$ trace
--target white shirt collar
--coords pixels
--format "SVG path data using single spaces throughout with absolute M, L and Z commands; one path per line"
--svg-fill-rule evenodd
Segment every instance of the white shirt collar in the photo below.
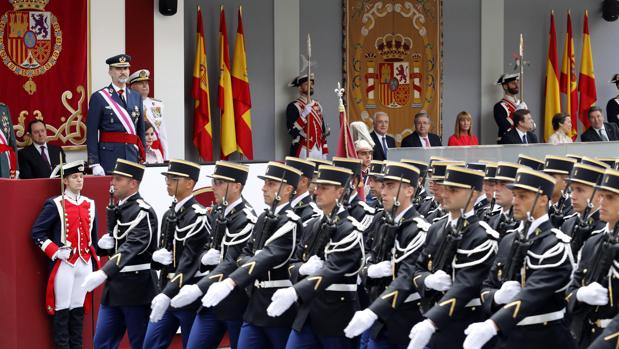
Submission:
M 66 198 L 70 199 L 76 202 L 81 198 L 81 193 L 75 194 L 68 189 L 67 190 L 66 188 L 64 193 Z
M 528 237 L 544 222 L 549 220 L 549 217 L 547 213 L 546 213 L 533 221 L 527 233 L 527 237 Z
M 402 217 L 414 206 L 410 205 L 401 212 L 395 217 L 395 222 L 399 222 L 402 218 Z
M 279 214 L 279 213 L 285 206 L 289 204 L 288 202 L 283 202 L 285 203 L 282 203 L 278 206 L 276 208 L 274 214 Z
M 224 217 L 228 215 L 232 210 L 235 207 L 242 203 L 242 197 L 240 197 L 235 201 L 227 205 L 224 212 Z
M 485 199 L 487 199 L 486 194 L 484 193 L 479 196 L 478 197 L 475 202 L 474 205 L 476 205 Z
M 348 201 L 348 203 L 351 203 L 357 195 L 358 194 L 357 191 L 354 191 L 351 195 Z
M 426 147 L 426 145 L 424 141 L 424 139 L 427 139 L 428 143 L 428 146 L 432 146 L 431 145 L 429 138 L 429 133 L 424 137 L 418 133 L 418 136 L 420 140 L 422 147 Z
M 137 190 L 136 192 L 132 194 L 121 200 L 119 200 L 118 206 L 120 206 L 124 204 L 128 199 L 137 194 L 138 194 Z
M 46 153 L 48 148 L 47 146 L 47 143 L 41 144 L 37 144 L 33 142 L 33 144 L 39 153 L 41 152 L 41 147 L 45 146 L 46 148 Z
M 522 141 L 523 136 L 526 135 L 526 132 L 521 131 L 521 130 L 516 127 L 515 128 L 515 129 L 519 135 L 519 136 Z
M 301 201 L 306 197 L 309 196 L 309 191 L 307 191 L 302 194 L 295 197 L 290 203 L 292 208 L 293 208 Z
M 457 222 L 459 217 L 453 217 L 451 213 L 449 213 L 448 222 L 453 226 L 455 226 Z M 464 214 L 464 218 L 466 219 L 474 215 L 475 213 L 475 211 L 474 210 L 470 210 Z
M 118 93 L 119 90 L 122 89 L 124 93 L 128 95 L 128 93 L 129 95 L 127 86 L 126 84 L 124 88 L 123 88 L 116 86 L 113 82 L 111 85 L 113 86 L 114 90 Z
M 175 211 L 177 212 L 182 208 L 184 204 L 192 198 L 193 198 L 193 195 L 190 195 L 180 201 L 176 203 L 175 207 Z

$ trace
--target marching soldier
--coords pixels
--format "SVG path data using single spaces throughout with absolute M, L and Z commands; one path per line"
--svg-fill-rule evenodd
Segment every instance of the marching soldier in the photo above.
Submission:
M 614 303 L 619 295 L 616 290 L 619 285 L 619 270 L 617 266 L 619 262 L 616 252 L 619 245 L 618 233 L 619 209 L 619 172 L 614 170 L 606 170 L 603 177 L 598 186 L 600 201 L 599 219 L 609 223 L 603 224 L 601 229 L 594 231 L 593 235 L 585 242 L 580 254 L 578 266 L 567 292 L 568 310 L 571 314 L 571 328 L 580 348 L 587 348 L 595 339 L 597 344 L 592 345 L 592 347 L 605 347 L 614 348 L 619 342 L 616 335 L 617 329 L 608 329 L 613 332 L 600 334 L 611 323 L 611 319 L 618 314 Z
M 347 203 L 343 203 L 348 210 L 350 215 L 359 222 L 362 224 L 364 232 L 371 223 L 376 210 L 360 199 L 357 189 L 359 187 L 361 179 L 361 160 L 357 159 L 337 157 L 333 157 L 333 162 L 334 166 L 350 169 L 353 173 L 353 177 L 349 184 L 353 190 Z
M 443 194 L 445 190 L 442 183 L 445 178 L 446 172 L 448 166 L 459 166 L 464 167 L 466 163 L 459 161 L 433 161 L 432 166 L 431 187 L 434 194 L 434 199 L 436 202 L 435 209 L 429 211 L 425 216 L 426 220 L 431 224 L 440 219 L 448 216 L 448 212 L 443 206 Z
M 225 161 L 217 161 L 214 173 L 210 176 L 213 180 L 213 190 L 217 205 L 215 210 L 211 212 L 211 233 L 206 253 L 202 256 L 202 263 L 212 268 L 195 284 L 187 284 L 171 302 L 172 306 L 178 308 L 184 307 L 198 300 L 208 289 L 212 284 L 226 277 L 237 268 L 237 260 L 251 236 L 256 219 L 253 209 L 243 200 L 242 192 L 248 176 L 249 166 Z M 201 308 L 196 315 L 186 348 L 190 349 L 199 348 L 216 348 L 227 331 L 231 347 L 237 348 L 239 335 L 243 318 L 243 314 L 248 303 L 247 293 L 241 288 L 235 288 L 229 296 L 216 306 L 212 308 Z
M 286 112 L 288 133 L 291 137 L 291 143 L 289 155 L 304 159 L 310 157 L 314 158 L 325 159 L 329 153 L 327 141 L 327 137 L 330 131 L 324 120 L 322 107 L 318 101 L 314 99 L 308 100 L 308 96 L 313 95 L 314 89 L 314 74 L 311 74 L 311 82 L 307 74 L 296 77 L 289 85 L 289 87 L 298 87 L 299 95 L 296 100 L 288 104 Z
M 288 349 L 309 347 L 336 348 L 353 348 L 353 341 L 344 336 L 344 328 L 359 306 L 357 295 L 357 274 L 363 266 L 363 237 L 360 224 L 338 203 L 345 194 L 352 172 L 347 169 L 324 165 L 319 167 L 316 194 L 316 201 L 323 212 L 322 216 L 314 219 L 305 227 L 301 241 L 296 252 L 298 262 L 292 264 L 289 268 L 291 275 L 298 276 L 299 281 L 293 286 L 277 290 L 272 297 L 272 301 L 267 310 L 269 316 L 278 317 L 290 308 L 295 302 L 299 302 L 298 309 L 286 347 Z
M 312 218 L 323 213 L 317 206 L 315 202 L 312 199 L 308 190 L 310 183 L 312 180 L 315 166 L 316 166 L 314 162 L 289 156 L 285 158 L 285 164 L 298 170 L 302 173 L 300 180 L 296 188 L 294 195 L 290 203 L 294 213 L 301 218 L 301 222 L 305 224 Z
M 385 162 L 381 160 L 372 160 L 367 173 L 368 200 L 367 203 L 375 209 L 375 216 L 382 207 L 381 193 L 382 187 L 382 181 L 379 179 L 382 175 L 383 169 Z
M 496 204 L 498 208 L 490 212 L 486 216 L 488 225 L 499 233 L 500 240 L 506 235 L 508 231 L 517 228 L 520 222 L 514 219 L 513 214 L 513 205 L 512 207 L 513 195 L 512 190 L 507 186 L 515 181 L 517 170 L 524 167 L 524 166 L 508 162 L 498 162 L 496 173 L 494 178 L 496 182 L 494 195 L 496 200 Z
M 152 125 L 156 136 L 156 139 L 151 147 L 151 148 L 160 150 L 163 156 L 163 159 L 167 161 L 169 158 L 169 151 L 167 134 L 164 117 L 163 118 L 164 105 L 162 101 L 154 98 L 149 97 L 150 89 L 149 83 L 150 81 L 150 71 L 146 69 L 142 69 L 132 73 L 129 77 L 130 88 L 136 90 L 142 97 L 143 102 L 144 120 Z
M 577 256 L 585 241 L 590 238 L 593 232 L 599 232 L 607 223 L 600 220 L 599 203 L 599 196 L 596 196 L 596 192 L 595 187 L 601 182 L 604 172 L 604 168 L 582 164 L 575 164 L 568 180 L 571 190 L 571 200 L 575 213 L 565 217 L 565 221 L 561 227 L 561 231 L 571 236 L 571 244 L 573 255 Z
M 62 194 L 47 200 L 32 229 L 32 237 L 35 243 L 50 259 L 50 273 L 46 293 L 46 310 L 53 318 L 53 331 L 55 347 L 59 349 L 82 349 L 82 342 L 84 307 L 87 293 L 80 287 L 86 276 L 94 269 L 98 269 L 99 265 L 98 258 L 93 246 L 97 246 L 98 233 L 95 201 L 80 194 L 83 188 L 85 167 L 84 160 L 62 165 L 62 179 L 65 189 Z M 66 217 L 63 223 L 61 217 Z
M 432 207 L 434 202 L 433 197 L 429 195 L 425 188 L 428 175 L 428 170 L 429 166 L 427 162 L 416 160 L 401 159 L 401 162 L 407 164 L 411 165 L 415 167 L 419 170 L 419 176 L 418 185 L 416 189 L 415 196 L 413 200 L 413 205 L 416 211 L 424 218 L 428 211 L 433 209 L 435 207 Z
M 484 173 L 483 189 L 481 193 L 475 202 L 473 207 L 476 215 L 481 218 L 483 218 L 485 211 L 490 208 L 490 200 L 492 200 L 493 194 L 488 194 L 487 188 L 489 184 L 485 174 L 486 172 L 486 164 L 481 162 L 477 163 L 473 162 L 468 162 L 464 167 L 480 171 Z
M 331 161 L 323 159 L 309 158 L 310 159 L 307 159 L 315 164 L 314 173 L 309 185 L 308 190 L 313 201 L 314 197 L 314 192 L 316 185 L 314 181 L 317 176 L 318 172 L 318 167 L 321 165 L 334 165 Z
M 152 254 L 157 245 L 157 216 L 152 207 L 142 199 L 138 191 L 145 170 L 144 166 L 119 158 L 114 169 L 112 181 L 115 196 L 119 201 L 116 207 L 108 208 L 108 233 L 98 241 L 101 255 L 112 255 L 107 263 L 99 270 L 89 274 L 81 286 L 87 291 L 91 291 L 105 282 L 105 286 L 102 294 L 94 340 L 94 348 L 117 348 L 126 330 L 132 348 L 142 348 L 149 317 L 149 306 L 157 291 L 156 274 L 151 268 Z
M 87 143 L 88 163 L 94 175 L 104 175 L 112 170 L 117 159 L 123 159 L 133 162 L 142 162 L 145 158 L 144 146 L 145 142 L 145 134 L 142 98 L 139 93 L 130 89 L 126 85 L 129 79 L 129 72 L 131 57 L 125 54 L 122 54 L 108 58 L 105 63 L 109 65 L 109 73 L 111 80 L 111 84 L 91 94 L 87 116 Z
M 16 140 L 12 122 L 8 106 L 0 101 L 0 178 L 16 178 L 17 162 L 16 153 L 17 151 Z
M 489 199 L 489 203 L 484 210 L 479 213 L 480 218 L 484 217 L 486 213 L 491 212 L 497 208 L 496 203 L 496 199 L 494 195 L 496 188 L 496 181 L 495 177 L 497 168 L 497 163 L 485 160 L 480 160 L 480 163 L 483 163 L 485 165 L 484 172 L 485 173 L 483 189 L 487 199 Z
M 519 92 L 519 81 L 520 77 L 519 74 L 502 74 L 498 80 L 496 85 L 501 85 L 504 93 L 504 97 L 494 105 L 494 118 L 498 128 L 498 133 L 497 144 L 499 144 L 504 134 L 513 127 L 512 113 L 519 109 L 528 109 L 526 103 L 520 100 L 516 97 Z
M 244 322 L 241 328 L 238 345 L 239 348 L 247 348 L 266 347 L 280 349 L 285 347 L 295 313 L 295 309 L 289 309 L 276 319 L 267 315 L 266 310 L 274 293 L 279 289 L 292 286 L 287 269 L 289 260 L 294 254 L 297 236 L 301 231 L 302 225 L 298 216 L 292 212 L 289 201 L 302 173 L 289 166 L 269 161 L 265 175 L 258 177 L 265 181 L 263 188 L 265 203 L 271 207 L 259 216 L 250 239 L 237 260 L 238 267 L 224 279 L 223 275 L 218 277 L 219 281 L 212 284 L 201 301 L 206 308 L 216 306 L 236 289 L 249 288 L 250 299 L 243 317 Z
M 371 255 L 368 260 L 370 264 L 366 270 L 367 277 L 374 279 L 370 292 L 373 302 L 369 307 L 356 313 L 344 331 L 348 337 L 355 337 L 371 328 L 372 335 L 369 344 L 369 348 L 396 348 L 408 344 L 408 334 L 413 325 L 423 319 L 417 302 L 420 298 L 419 294 L 411 281 L 415 263 L 424 243 L 429 225 L 416 211 L 412 203 L 413 198 L 418 187 L 419 170 L 411 165 L 391 162 L 387 162 L 384 178 L 384 187 L 382 194 L 385 207 L 390 213 L 386 223 L 377 228 L 379 235 L 371 249 Z
M 144 348 L 167 348 L 170 344 L 180 325 L 183 347 L 187 347 L 188 340 L 199 302 L 180 308 L 169 308 L 171 300 L 185 284 L 192 284 L 196 282 L 195 274 L 199 271 L 201 251 L 208 238 L 206 209 L 199 204 L 193 196 L 193 190 L 200 174 L 200 166 L 192 162 L 181 160 L 171 160 L 168 167 L 167 171 L 163 172 L 168 194 L 173 197 L 172 205 L 165 213 L 162 219 L 159 249 L 153 252 L 154 267 L 161 270 L 160 277 L 161 293 L 154 297 L 151 303 L 150 321 L 144 342 Z
M 570 333 L 564 318 L 566 305 L 563 292 L 569 284 L 574 262 L 569 245 L 569 237 L 557 229 L 553 228 L 548 216 L 548 202 L 552 196 L 555 180 L 547 174 L 527 168 L 522 168 L 517 171 L 515 181 L 508 186 L 513 190 L 514 217 L 524 223 L 516 231 L 512 232 L 501 240 L 497 256 L 485 281 L 481 296 L 484 311 L 491 315 L 488 320 L 471 324 L 466 330 L 467 337 L 464 343 L 464 349 L 480 348 L 497 335 L 495 348 L 576 348 L 575 343 Z
M 443 197 L 444 208 L 449 212 L 448 218 L 439 220 L 429 228 L 425 245 L 417 261 L 412 282 L 421 295 L 425 319 L 411 328 L 409 349 L 421 349 L 427 346 L 431 348 L 461 348 L 464 337 L 464 329 L 471 323 L 482 319 L 479 296 L 482 282 L 486 276 L 496 253 L 498 234 L 476 216 L 472 205 L 483 189 L 484 172 L 449 165 L 442 184 L 444 188 Z
M 549 208 L 548 212 L 550 220 L 554 227 L 559 228 L 561 227 L 566 217 L 572 214 L 573 210 L 570 198 L 569 197 L 569 188 L 567 180 L 576 161 L 575 159 L 559 156 L 548 155 L 545 159 L 545 163 L 543 172 L 548 174 L 554 178 L 556 182 L 552 196 L 549 204 Z
M 544 161 L 537 158 L 528 156 L 523 154 L 519 154 L 518 156 L 517 163 L 521 165 L 529 167 L 534 170 L 537 171 L 542 171 L 544 167 L 545 163 Z

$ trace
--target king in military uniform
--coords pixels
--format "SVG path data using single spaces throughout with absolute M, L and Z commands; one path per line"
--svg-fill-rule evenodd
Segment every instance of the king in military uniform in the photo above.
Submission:
M 16 140 L 12 122 L 8 106 L 5 104 L 0 102 L 0 178 L 15 178 L 16 176 L 17 165 L 16 150 Z

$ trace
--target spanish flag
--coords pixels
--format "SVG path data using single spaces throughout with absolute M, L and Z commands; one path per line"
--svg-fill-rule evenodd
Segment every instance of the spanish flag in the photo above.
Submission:
M 251 104 L 250 87 L 247 72 L 246 56 L 244 42 L 244 36 L 242 20 L 242 8 L 239 6 L 238 15 L 237 33 L 235 42 L 234 57 L 232 72 L 232 83 L 235 125 L 236 133 L 236 140 L 239 152 L 245 156 L 248 160 L 253 160 L 252 128 L 251 127 Z
M 586 11 L 584 19 L 583 36 L 583 42 L 582 53 L 578 86 L 578 90 L 580 94 L 579 109 L 579 117 L 586 129 L 590 126 L 588 118 L 588 109 L 595 104 L 597 100 L 596 91 L 594 70 L 590 39 L 588 23 L 588 11 Z
M 557 52 L 557 43 L 555 25 L 554 12 L 551 13 L 550 33 L 548 53 L 545 87 L 544 137 L 547 141 L 554 131 L 552 125 L 552 119 L 555 114 L 561 112 L 561 106 L 559 84 L 559 76 Z
M 205 47 L 202 15 L 200 7 L 198 5 L 197 22 L 197 29 L 196 50 L 193 74 L 192 83 L 192 96 L 195 100 L 194 105 L 194 129 L 193 142 L 197 148 L 202 158 L 206 161 L 213 161 L 213 155 L 212 132 L 211 119 L 207 62 Z
M 560 92 L 566 94 L 566 112 L 570 114 L 572 125 L 571 136 L 574 141 L 577 136 L 578 95 L 577 88 L 577 77 L 575 71 L 575 60 L 574 45 L 571 14 L 572 13 L 568 12 L 567 21 L 567 30 L 562 60 L 562 65 L 560 79 Z
M 233 96 L 232 91 L 230 68 L 229 46 L 227 37 L 227 33 L 224 9 L 222 4 L 220 12 L 219 52 L 220 50 L 219 62 L 220 74 L 218 92 L 218 105 L 220 110 L 221 124 L 221 154 L 222 159 L 228 159 L 229 155 L 238 150 L 237 149 L 234 114 Z

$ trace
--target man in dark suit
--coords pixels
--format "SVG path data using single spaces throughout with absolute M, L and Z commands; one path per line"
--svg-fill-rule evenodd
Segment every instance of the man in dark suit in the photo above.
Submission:
M 530 131 L 533 127 L 533 122 L 530 111 L 526 109 L 520 109 L 512 112 L 512 118 L 515 126 L 503 135 L 500 144 L 530 144 L 539 143 L 536 135 Z
M 604 121 L 604 116 L 600 107 L 592 106 L 588 112 L 588 118 L 591 126 L 581 135 L 581 142 L 610 141 L 614 141 L 619 140 L 619 127 L 613 123 L 608 123 Z
M 431 125 L 431 120 L 427 112 L 423 111 L 416 114 L 414 118 L 415 128 L 415 132 L 409 135 L 402 140 L 401 147 L 419 147 L 428 148 L 433 147 L 442 146 L 441 138 L 437 135 L 429 132 Z
M 63 163 L 67 161 L 64 152 L 61 147 L 49 144 L 47 144 L 47 139 L 46 124 L 41 120 L 35 119 L 30 122 L 28 126 L 28 132 L 31 134 L 32 144 L 18 151 L 19 175 L 19 179 L 45 178 L 49 178 L 53 168 L 59 164 L 61 155 Z
M 388 130 L 389 122 L 389 117 L 387 113 L 380 111 L 374 114 L 373 119 L 373 130 L 370 134 L 374 142 L 373 155 L 374 160 L 387 160 L 388 150 L 391 148 L 395 148 L 395 139 L 387 134 Z

